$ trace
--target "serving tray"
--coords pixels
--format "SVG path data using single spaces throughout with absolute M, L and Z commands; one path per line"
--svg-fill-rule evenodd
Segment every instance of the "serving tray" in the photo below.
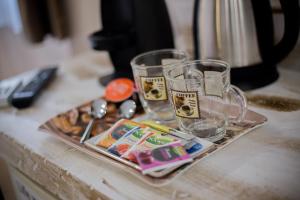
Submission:
M 210 148 L 204 153 L 195 158 L 193 162 L 181 166 L 173 170 L 159 172 L 148 175 L 143 175 L 139 170 L 129 163 L 120 162 L 116 159 L 114 159 L 108 155 L 102 153 L 102 154 L 90 145 L 80 144 L 80 139 L 91 117 L 89 116 L 92 101 L 90 101 L 70 110 L 62 113 L 50 119 L 40 126 L 39 129 L 45 132 L 48 132 L 64 142 L 85 153 L 103 162 L 113 165 L 118 168 L 124 170 L 137 177 L 143 181 L 153 186 L 160 186 L 165 185 L 181 175 L 185 171 L 195 164 L 199 162 L 204 158 L 214 153 L 223 148 L 235 140 L 254 129 L 264 124 L 268 119 L 262 115 L 250 110 L 247 111 L 244 122 L 239 123 L 229 124 L 226 130 L 226 136 L 221 140 L 215 143 L 215 145 Z M 102 119 L 97 119 L 93 128 L 91 135 L 96 138 L 102 134 L 121 118 L 118 112 L 118 108 L 119 104 L 112 103 L 108 103 L 108 108 L 106 116 Z M 148 117 L 143 112 L 142 108 L 138 108 L 133 120 L 139 121 Z M 232 112 L 236 111 L 232 108 Z

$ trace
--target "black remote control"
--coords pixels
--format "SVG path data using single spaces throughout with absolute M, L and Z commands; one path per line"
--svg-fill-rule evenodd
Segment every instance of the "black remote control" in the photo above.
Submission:
M 18 90 L 14 93 L 13 94 L 10 101 L 13 106 L 20 109 L 23 108 L 29 107 L 33 102 L 36 98 L 40 92 L 54 77 L 56 73 L 57 69 L 57 67 L 52 67 L 50 68 L 46 68 L 41 70 L 34 76 L 30 82 L 19 90 Z

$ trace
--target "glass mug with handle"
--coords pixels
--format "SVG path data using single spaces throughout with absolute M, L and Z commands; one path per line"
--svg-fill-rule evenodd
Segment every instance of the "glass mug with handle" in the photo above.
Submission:
M 228 122 L 240 122 L 244 119 L 247 109 L 247 102 L 245 97 L 240 89 L 230 84 L 230 67 L 228 63 L 217 60 L 195 60 L 176 65 L 166 71 L 165 72 L 170 100 L 173 106 L 173 110 L 176 116 L 177 122 L 180 129 L 188 133 L 190 133 L 201 138 L 205 138 L 213 142 L 220 140 L 225 136 Z M 237 104 L 233 104 L 233 98 Z
M 175 118 L 171 105 L 169 101 L 167 92 L 166 81 L 163 73 L 173 65 L 171 64 L 180 63 L 187 60 L 187 54 L 183 51 L 172 49 L 162 49 L 148 52 L 138 55 L 132 59 L 131 64 L 133 71 L 134 77 L 140 100 L 144 109 L 150 118 L 158 122 L 163 123 L 170 123 L 174 122 Z

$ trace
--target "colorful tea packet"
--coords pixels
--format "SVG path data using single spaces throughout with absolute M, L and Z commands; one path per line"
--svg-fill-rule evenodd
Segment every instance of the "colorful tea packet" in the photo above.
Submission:
M 124 134 L 121 138 L 108 148 L 108 151 L 118 156 L 121 156 L 127 152 L 131 147 L 135 145 L 140 141 L 142 140 L 150 134 L 152 133 L 148 130 L 151 128 L 137 128 L 139 129 L 135 129 Z
M 121 156 L 132 161 L 136 162 L 135 156 L 131 153 L 138 150 L 140 151 L 145 150 L 150 150 L 173 142 L 178 141 L 178 139 L 169 135 L 165 134 L 165 133 L 149 127 L 145 129 L 147 130 L 147 135 L 137 143 L 130 148 L 127 152 Z
M 133 131 L 141 128 L 146 127 L 143 125 L 130 120 L 125 119 L 121 119 L 113 126 L 102 135 L 104 136 L 100 138 L 96 144 L 97 145 L 105 148 L 109 148 L 112 145 L 118 140 L 125 134 L 127 133 L 128 134 Z
M 151 172 L 160 170 L 176 166 L 179 166 L 185 163 L 191 162 L 193 160 L 190 156 L 186 151 L 180 141 L 177 141 L 154 149 L 141 151 L 135 151 L 134 154 L 141 169 L 143 174 L 147 174 Z
M 145 120 L 141 122 L 141 123 L 157 130 L 159 130 L 165 133 L 170 137 L 177 138 L 175 139 L 180 140 L 185 149 L 193 158 L 205 152 L 214 145 L 213 143 L 208 141 L 183 132 L 177 130 L 167 126 L 161 124 L 157 124 L 157 123 L 151 120 Z

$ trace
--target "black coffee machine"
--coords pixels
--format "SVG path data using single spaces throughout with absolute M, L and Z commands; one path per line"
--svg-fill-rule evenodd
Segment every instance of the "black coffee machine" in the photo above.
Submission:
M 108 76 L 102 77 L 99 79 L 101 84 L 106 85 L 110 80 L 121 77 L 127 77 L 133 79 L 133 76 L 130 64 L 131 59 L 138 54 L 151 50 L 169 48 L 174 48 L 173 36 L 169 17 L 166 5 L 164 0 L 101 0 L 100 3 L 101 16 L 103 29 L 92 34 L 89 38 L 93 49 L 98 50 L 104 50 L 108 51 L 114 68 L 114 73 Z

